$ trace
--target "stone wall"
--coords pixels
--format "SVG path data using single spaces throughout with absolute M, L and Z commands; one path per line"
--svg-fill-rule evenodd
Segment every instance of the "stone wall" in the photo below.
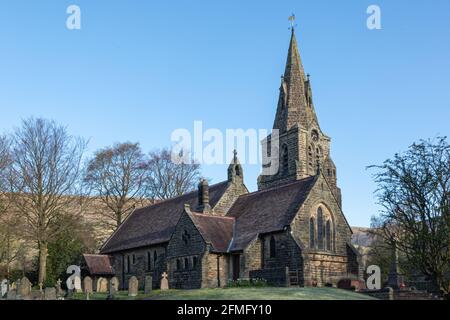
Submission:
M 303 258 L 299 247 L 290 234 L 289 230 L 278 233 L 262 235 L 260 238 L 256 239 L 252 243 L 243 253 L 241 264 L 243 268 L 241 273 L 244 278 L 252 278 L 265 279 L 269 285 L 286 286 L 286 268 L 292 271 L 298 271 L 300 277 L 299 282 L 303 282 L 302 276 L 303 272 Z M 275 241 L 275 252 L 271 257 L 270 244 L 272 237 Z
M 203 278 L 201 286 L 203 288 L 210 288 L 221 287 L 225 287 L 228 282 L 230 270 L 229 265 L 230 260 L 229 255 L 224 255 L 212 253 L 206 253 L 203 258 L 202 262 L 202 268 Z
M 167 246 L 167 262 L 169 277 L 169 287 L 172 288 L 184 289 L 199 288 L 202 286 L 202 271 L 205 261 L 204 256 L 207 248 L 206 243 L 189 216 L 185 211 L 181 217 Z
M 349 277 L 358 277 L 360 273 L 358 262 L 359 257 L 353 250 L 349 250 L 349 244 L 351 241 L 351 230 L 329 185 L 323 176 L 319 176 L 309 195 L 291 224 L 292 234 L 294 238 L 303 252 L 304 260 L 304 277 L 305 285 L 324 285 L 328 283 L 335 285 L 340 278 Z M 319 206 L 323 208 L 324 216 L 330 215 L 332 223 L 332 232 L 331 237 L 332 241 L 331 250 L 319 249 L 317 242 L 317 229 L 315 229 L 315 247 L 310 249 L 310 217 L 316 218 L 316 213 Z
M 299 145 L 300 147 L 299 138 L 299 131 L 297 127 L 296 127 L 284 133 L 280 134 L 279 139 L 278 153 L 279 167 L 278 173 L 274 175 L 268 175 L 266 176 L 260 175 L 258 179 L 258 189 L 261 190 L 281 185 L 290 182 L 294 181 L 300 178 L 297 173 L 301 172 L 298 167 L 299 163 L 298 158 L 299 153 L 300 155 Z M 288 152 L 288 171 L 284 171 L 282 162 L 283 158 L 282 152 L 284 144 L 285 146 L 286 144 Z M 270 142 L 269 142 L 267 147 L 269 152 L 271 152 L 270 147 Z M 267 141 L 272 141 L 271 140 L 271 136 L 269 136 Z
M 301 245 L 301 247 L 305 248 L 305 252 L 318 251 L 317 249 L 309 249 L 309 220 L 311 216 L 315 215 L 319 206 L 322 206 L 325 211 L 330 213 L 332 217 L 335 248 L 332 253 L 344 256 L 347 256 L 347 243 L 351 243 L 351 229 L 346 220 L 335 198 L 323 176 L 320 176 L 310 192 L 308 197 L 300 209 L 291 226 L 295 238 Z
M 347 272 L 347 257 L 333 254 L 325 254 L 313 253 L 311 254 L 307 254 L 305 258 L 304 271 L 304 279 L 306 287 L 315 285 L 320 286 L 324 286 L 331 283 L 333 286 L 337 286 L 338 281 L 343 278 L 352 277 Z
M 220 215 L 225 215 L 240 195 L 248 193 L 248 191 L 244 184 L 242 179 L 238 177 L 234 177 L 234 180 L 230 181 L 227 189 L 213 209 L 213 214 Z
M 112 255 L 112 262 L 117 278 L 118 276 L 120 289 L 126 289 L 128 286 L 128 280 L 133 276 L 137 276 L 139 283 L 139 288 L 143 290 L 144 286 L 145 276 L 151 275 L 153 279 L 153 288 L 159 288 L 160 282 L 161 274 L 166 271 L 166 244 L 160 244 L 162 245 L 149 246 L 121 252 Z M 127 266 L 129 258 L 129 269 Z

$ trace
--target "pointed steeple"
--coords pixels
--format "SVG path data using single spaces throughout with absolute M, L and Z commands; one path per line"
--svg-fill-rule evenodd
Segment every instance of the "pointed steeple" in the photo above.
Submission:
M 317 121 L 313 107 L 312 100 L 312 95 L 309 78 L 306 79 L 304 70 L 301 59 L 295 34 L 293 26 L 292 30 L 285 71 L 281 83 L 279 100 L 274 125 L 274 129 L 279 129 L 282 133 L 296 126 L 301 126 L 306 129 L 311 125 L 312 121 Z
M 297 83 L 303 85 L 305 81 L 305 75 L 304 70 L 299 52 L 296 38 L 294 28 L 291 28 L 291 36 L 287 59 L 284 76 L 285 81 L 289 84 L 295 84 Z

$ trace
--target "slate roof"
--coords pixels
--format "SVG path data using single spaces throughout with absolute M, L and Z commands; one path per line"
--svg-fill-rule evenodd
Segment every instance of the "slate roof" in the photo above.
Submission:
M 189 204 L 191 208 L 195 210 L 198 205 L 198 194 L 196 190 L 191 192 L 168 200 L 159 202 L 153 205 L 135 210 L 122 224 L 116 232 L 109 238 L 101 249 L 101 253 L 109 253 L 151 245 L 162 243 L 169 241 L 179 219 L 184 210 L 184 204 Z M 212 208 L 220 199 L 228 187 L 228 180 L 209 187 L 210 204 Z
M 93 275 L 114 275 L 114 271 L 112 267 L 110 259 L 108 255 L 83 254 L 86 264 L 90 274 Z
M 192 212 L 192 220 L 202 234 L 206 241 L 211 243 L 215 252 L 230 252 L 243 250 L 260 234 L 280 231 L 290 224 L 301 206 L 307 197 L 317 177 L 309 177 L 301 180 L 264 190 L 242 195 L 235 202 L 225 216 L 216 216 Z M 175 229 L 177 223 L 184 210 L 184 205 L 189 204 L 191 209 L 195 209 L 198 205 L 198 197 L 197 190 L 144 208 L 139 209 L 132 213 L 101 249 L 101 253 L 108 253 L 163 243 L 169 241 Z M 215 206 L 228 187 L 228 182 L 226 181 L 209 187 L 211 208 Z
M 195 224 L 206 241 L 212 244 L 214 252 L 227 252 L 230 242 L 233 236 L 233 230 L 235 219 L 232 217 L 216 216 L 204 214 L 194 213 L 192 215 L 194 224 Z
M 234 237 L 231 244 L 230 251 L 237 251 L 242 250 L 259 234 L 281 231 L 290 224 L 309 193 L 316 180 L 316 177 L 310 177 L 298 181 L 268 189 L 240 196 L 228 212 L 227 216 L 236 218 Z

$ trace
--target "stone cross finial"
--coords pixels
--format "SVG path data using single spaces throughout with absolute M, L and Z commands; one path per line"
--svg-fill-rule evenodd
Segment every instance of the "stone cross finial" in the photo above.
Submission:
M 166 272 L 163 272 L 162 277 L 163 279 L 167 279 L 168 275 Z

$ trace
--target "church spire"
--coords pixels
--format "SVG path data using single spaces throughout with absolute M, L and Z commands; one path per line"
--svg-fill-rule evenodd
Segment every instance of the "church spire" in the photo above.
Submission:
M 301 126 L 306 129 L 310 126 L 312 121 L 317 121 L 312 103 L 310 84 L 309 78 L 306 78 L 299 51 L 295 31 L 293 25 L 291 28 L 291 36 L 285 70 L 281 83 L 279 100 L 274 125 L 274 129 L 279 129 L 282 133 L 296 126 Z

